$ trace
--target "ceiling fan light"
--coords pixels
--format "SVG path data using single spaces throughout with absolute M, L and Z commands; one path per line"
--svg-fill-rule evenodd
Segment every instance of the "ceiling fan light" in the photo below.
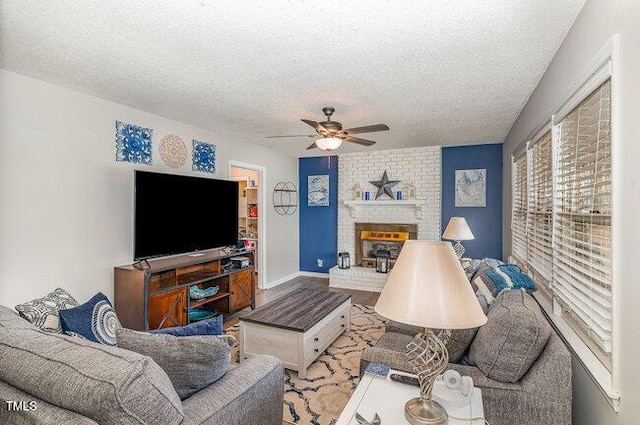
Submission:
M 342 143 L 342 139 L 334 137 L 327 137 L 316 140 L 316 143 L 317 147 L 323 150 L 328 151 L 334 150 L 340 147 Z

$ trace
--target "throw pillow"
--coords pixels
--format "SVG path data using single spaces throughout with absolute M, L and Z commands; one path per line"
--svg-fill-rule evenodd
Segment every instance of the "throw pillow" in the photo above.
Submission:
M 219 315 L 212 318 L 199 321 L 183 326 L 163 328 L 151 331 L 151 333 L 168 334 L 178 336 L 214 335 L 223 335 L 223 315 Z
M 69 335 L 74 336 L 81 336 L 89 340 L 108 345 L 116 345 L 115 331 L 121 327 L 121 325 L 111 304 L 108 299 L 103 293 L 99 292 L 87 302 L 77 307 L 59 311 L 60 319 L 64 332 Z
M 226 372 L 230 365 L 230 349 L 236 342 L 235 338 L 226 335 L 216 336 L 189 336 L 179 337 L 172 335 L 141 332 L 125 329 L 119 329 L 116 333 L 118 347 L 124 348 L 152 358 L 168 375 L 179 397 L 183 400 L 221 378 Z
M 494 302 L 488 314 L 488 320 L 486 324 L 480 327 L 470 347 L 469 354 L 469 361 L 480 369 L 486 376 L 497 381 L 513 383 L 518 382 L 528 371 L 543 351 L 552 332 L 551 327 L 541 311 L 536 301 L 523 290 L 506 290 L 499 295 Z
M 476 294 L 481 294 L 485 299 L 488 305 L 490 305 L 498 294 L 499 292 L 495 286 L 493 281 L 487 274 L 492 268 L 485 264 L 481 264 L 476 271 L 471 281 L 470 282 L 473 289 Z
M 24 318 L 42 330 L 48 332 L 59 333 L 63 333 L 59 318 L 59 310 L 71 308 L 78 306 L 78 302 L 68 292 L 61 288 L 56 288 L 54 291 L 43 297 L 15 306 L 15 310 Z
M 523 288 L 529 293 L 533 292 L 537 289 L 533 280 L 526 274 L 521 272 L 518 266 L 514 264 L 504 264 L 496 267 L 491 270 L 487 271 L 487 275 L 493 282 L 496 289 L 500 292 L 506 289 L 516 289 Z

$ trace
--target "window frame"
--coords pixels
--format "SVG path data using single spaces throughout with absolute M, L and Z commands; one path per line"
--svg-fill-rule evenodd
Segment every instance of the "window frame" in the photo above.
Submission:
M 554 173 L 553 252 L 554 256 L 552 286 L 553 295 L 569 314 L 568 321 L 576 323 L 578 334 L 583 335 L 586 344 L 592 348 L 608 369 L 612 369 L 611 344 L 607 342 L 613 339 L 613 333 L 608 324 L 613 317 L 613 305 L 603 309 L 605 305 L 610 304 L 613 282 L 611 274 L 613 268 L 611 244 L 613 227 L 611 209 L 611 179 L 613 175 L 611 155 L 611 135 L 602 149 L 591 153 L 596 153 L 596 162 L 579 159 L 588 150 L 599 147 L 579 141 L 585 134 L 580 132 L 584 119 L 582 105 L 594 95 L 602 94 L 602 90 L 608 89 L 610 102 L 610 73 L 600 72 L 588 83 L 589 93 L 571 111 L 559 120 L 553 119 L 553 161 Z M 597 155 L 608 151 L 608 158 L 604 158 L 604 164 L 610 165 L 604 172 L 608 179 L 608 196 L 605 204 L 594 204 L 601 196 L 596 194 L 596 180 L 600 175 L 596 168 L 586 170 L 585 167 L 598 164 Z M 602 240 L 609 243 L 603 246 L 594 235 L 595 229 L 603 229 L 607 234 Z M 585 108 L 602 113 L 602 99 L 595 101 L 597 106 L 586 105 Z M 599 143 L 601 116 L 597 118 L 598 126 L 594 133 Z M 569 138 L 565 137 L 564 125 L 569 125 Z M 598 260 L 607 266 L 598 267 Z M 591 320 L 598 315 L 603 320 Z M 606 208 L 599 214 L 601 207 Z M 612 115 L 609 110 L 609 122 Z M 600 84 L 592 90 L 593 85 Z
M 617 131 L 619 118 L 618 110 L 620 89 L 617 85 L 619 38 L 616 34 L 607 42 L 581 72 L 560 99 L 565 100 L 556 108 L 551 108 L 557 112 L 547 119 L 521 145 L 514 150 L 511 158 L 512 176 L 515 176 L 515 158 L 524 152 L 527 156 L 531 144 L 535 142 L 548 131 L 553 131 L 554 125 L 558 123 L 603 83 L 607 80 L 611 79 L 611 161 L 612 165 L 611 178 L 611 241 L 612 263 L 611 294 L 613 327 L 612 332 L 611 370 L 607 369 L 600 359 L 591 350 L 572 327 L 571 320 L 562 316 L 562 306 L 544 291 L 537 291 L 534 295 L 552 325 L 577 359 L 600 389 L 615 411 L 619 411 L 620 403 L 619 378 L 620 364 L 618 347 L 620 342 L 619 280 L 618 275 L 620 257 L 618 248 L 621 232 L 616 215 L 618 211 L 622 211 L 622 200 L 616 195 L 620 180 L 620 174 L 616 164 L 620 162 L 621 156 L 619 138 Z M 515 182 L 512 178 L 512 202 L 515 195 Z M 552 156 L 552 168 L 555 168 L 554 161 Z M 527 181 L 527 191 L 531 187 Z M 508 260 L 514 259 L 512 254 Z
M 527 272 L 535 278 L 537 283 L 540 278 L 544 281 L 541 290 L 550 296 L 550 283 L 552 279 L 553 259 L 553 240 L 553 216 L 554 212 L 553 207 L 553 168 L 554 168 L 552 151 L 550 149 L 549 166 L 549 170 L 547 170 L 551 179 L 551 203 L 552 207 L 551 211 L 545 212 L 551 223 L 550 246 L 548 247 L 551 251 L 549 262 L 548 276 L 544 276 L 541 271 L 531 260 L 529 253 L 532 249 L 532 245 L 529 241 L 529 213 L 533 203 L 532 199 L 534 190 L 536 186 L 532 185 L 530 181 L 527 182 L 528 197 L 527 214 L 527 238 L 528 242 L 527 257 Z M 553 144 L 552 126 L 550 121 L 527 143 L 527 166 L 528 172 L 527 176 L 528 180 L 533 174 L 530 158 L 534 156 L 534 151 L 540 144 L 546 141 L 542 139 L 549 134 L 549 142 L 551 149 Z

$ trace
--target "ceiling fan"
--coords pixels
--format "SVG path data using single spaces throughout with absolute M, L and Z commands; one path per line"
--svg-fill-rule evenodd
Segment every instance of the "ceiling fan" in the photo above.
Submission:
M 367 146 L 371 146 L 377 142 L 352 136 L 354 134 L 376 132 L 389 130 L 388 126 L 384 124 L 379 124 L 347 129 L 343 129 L 341 123 L 336 121 L 332 121 L 331 117 L 335 110 L 333 107 L 325 107 L 321 109 L 327 118 L 327 120 L 322 122 L 317 122 L 312 120 L 302 119 L 301 120 L 315 129 L 317 134 L 313 135 L 297 135 L 275 136 L 267 136 L 267 138 L 298 137 L 310 137 L 315 138 L 319 135 L 322 136 L 306 149 L 319 148 L 326 151 L 334 150 L 341 146 L 342 142 L 349 142 Z

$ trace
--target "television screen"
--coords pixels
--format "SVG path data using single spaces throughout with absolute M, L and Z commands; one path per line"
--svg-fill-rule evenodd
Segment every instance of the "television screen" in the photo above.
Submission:
M 238 238 L 238 182 L 232 181 L 140 171 L 135 171 L 135 183 L 134 256 L 135 260 L 159 256 L 192 252 L 237 244 Z

